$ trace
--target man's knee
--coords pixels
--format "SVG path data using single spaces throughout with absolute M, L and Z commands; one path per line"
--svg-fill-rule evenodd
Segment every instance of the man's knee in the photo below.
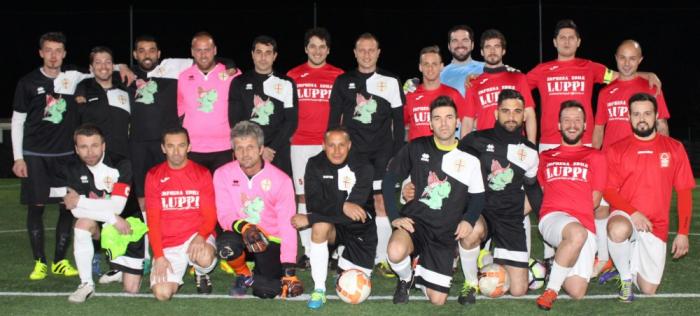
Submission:
M 446 302 L 448 297 L 446 293 L 439 292 L 432 290 L 428 290 L 428 297 L 431 303 L 431 304 L 439 306 L 444 305 Z
M 618 243 L 630 238 L 632 231 L 632 227 L 630 221 L 626 217 L 617 215 L 619 216 L 614 216 L 609 219 L 607 227 L 608 237 L 610 239 L 614 242 L 618 242 Z
M 195 261 L 196 264 L 201 267 L 208 267 L 212 265 L 212 264 L 216 259 L 216 249 L 211 245 L 207 244 L 207 247 L 203 248 L 205 249 L 199 256 Z
M 312 241 L 316 243 L 321 243 L 325 242 L 329 240 L 330 235 L 333 225 L 329 223 L 319 222 L 312 225 Z
M 404 231 L 396 230 L 392 236 L 387 247 L 387 254 L 389 261 L 396 263 L 401 261 L 409 255 L 411 250 L 410 243 L 410 239 Z
M 166 301 L 170 300 L 175 293 L 175 292 L 172 287 L 168 284 L 157 284 L 152 287 L 152 291 L 154 295 L 155 298 L 159 301 Z
M 588 232 L 586 228 L 579 224 L 571 223 L 565 227 L 564 238 L 573 244 L 582 247 L 586 241 L 588 237 Z

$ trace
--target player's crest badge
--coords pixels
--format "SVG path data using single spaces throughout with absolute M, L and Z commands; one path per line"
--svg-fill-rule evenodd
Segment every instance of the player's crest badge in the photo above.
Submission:
M 223 72 L 220 72 L 218 76 L 221 81 L 226 81 L 229 77 L 229 76 L 226 71 L 221 71 Z
M 107 96 L 109 105 L 119 108 L 129 113 L 130 113 L 130 106 L 129 97 L 126 91 L 119 89 L 112 89 L 107 92 Z
M 261 189 L 266 192 L 270 191 L 271 187 L 272 184 L 270 179 L 263 179 L 261 182 Z
M 659 154 L 660 162 L 660 167 L 663 168 L 668 168 L 670 164 L 670 154 L 667 152 L 663 152 Z
M 337 181 L 339 190 L 348 192 L 350 194 L 356 182 L 356 177 L 354 172 L 346 165 L 338 170 L 338 179 Z

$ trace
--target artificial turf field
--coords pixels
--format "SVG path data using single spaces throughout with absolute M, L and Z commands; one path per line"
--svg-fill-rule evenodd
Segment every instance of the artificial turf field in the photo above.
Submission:
M 15 179 L 0 179 L 0 254 L 0 315 L 213 315 L 320 315 L 324 314 L 341 315 L 446 315 L 480 313 L 484 315 L 524 315 L 545 313 L 536 307 L 534 299 L 543 290 L 531 291 L 526 297 L 515 299 L 508 296 L 497 299 L 478 297 L 477 305 L 466 307 L 458 304 L 455 299 L 462 282 L 461 271 L 455 274 L 451 291 L 451 298 L 446 305 L 439 307 L 433 306 L 423 299 L 419 291 L 412 292 L 411 302 L 406 305 L 392 305 L 391 298 L 396 280 L 375 276 L 372 280 L 372 295 L 369 300 L 359 305 L 349 305 L 334 297 L 333 272 L 329 273 L 327 288 L 330 299 L 321 310 L 311 311 L 305 307 L 308 295 L 291 300 L 262 300 L 255 298 L 234 299 L 227 295 L 229 286 L 233 278 L 217 269 L 212 275 L 214 294 L 207 296 L 197 295 L 192 278 L 186 276 L 185 283 L 180 292 L 172 301 L 163 303 L 155 301 L 148 290 L 148 282 L 142 282 L 141 294 L 133 296 L 123 295 L 119 284 L 96 285 L 96 295 L 83 304 L 77 305 L 68 302 L 67 297 L 78 285 L 80 279 L 50 276 L 40 281 L 28 281 L 28 275 L 33 267 L 25 225 L 26 208 L 18 203 L 19 181 Z M 599 285 L 596 280 L 591 280 L 587 297 L 582 301 L 571 301 L 563 294 L 548 314 L 588 315 L 609 314 L 646 315 L 650 314 L 679 315 L 693 315 L 700 312 L 700 208 L 700 193 L 695 189 L 689 254 L 681 260 L 671 260 L 670 249 L 674 234 L 669 235 L 667 261 L 664 276 L 657 297 L 643 297 L 638 295 L 636 301 L 630 304 L 616 302 L 616 284 Z M 46 252 L 50 261 L 53 255 L 53 236 L 57 210 L 54 205 L 46 208 L 44 219 L 46 230 Z M 533 257 L 541 257 L 542 247 L 537 229 L 533 228 Z M 308 271 L 302 271 L 298 273 L 307 287 L 305 293 L 311 293 L 312 282 Z M 671 213 L 671 231 L 675 232 L 677 220 L 674 203 Z M 72 247 L 67 257 L 72 261 Z M 108 267 L 103 263 L 103 272 Z

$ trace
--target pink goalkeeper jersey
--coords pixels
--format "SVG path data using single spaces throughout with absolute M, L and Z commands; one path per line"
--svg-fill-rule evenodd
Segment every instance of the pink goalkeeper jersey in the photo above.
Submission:
M 231 231 L 234 223 L 241 219 L 261 227 L 268 235 L 273 236 L 272 241 L 279 237 L 281 250 L 280 259 L 282 263 L 296 263 L 297 245 L 297 232 L 291 225 L 291 218 L 296 212 L 295 195 L 291 179 L 282 171 L 267 161 L 264 165 L 263 169 L 250 179 L 242 170 L 238 161 L 233 161 L 217 169 L 214 175 L 214 184 L 218 223 L 224 230 Z
M 207 153 L 227 150 L 231 149 L 230 136 L 230 128 L 228 116 L 229 99 L 229 89 L 233 78 L 240 74 L 240 72 L 232 76 L 228 75 L 224 65 L 218 64 L 206 75 L 194 65 L 180 73 L 178 78 L 177 101 L 178 117 L 184 116 L 183 127 L 187 129 L 190 136 L 193 152 Z

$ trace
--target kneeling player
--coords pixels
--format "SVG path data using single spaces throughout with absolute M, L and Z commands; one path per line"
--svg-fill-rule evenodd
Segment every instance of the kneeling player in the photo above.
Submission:
M 307 200 L 309 214 L 297 214 L 292 219 L 292 225 L 299 230 L 310 225 L 312 230 L 310 249 L 311 273 L 315 286 L 307 307 L 318 310 L 325 302 L 325 285 L 328 269 L 329 245 L 344 244 L 345 248 L 338 262 L 338 270 L 359 269 L 369 276 L 371 275 L 377 244 L 377 240 L 372 193 L 373 168 L 365 161 L 356 158 L 354 154 L 349 154 L 351 143 L 349 135 L 345 130 L 338 128 L 326 132 L 323 143 L 323 152 L 310 159 L 307 165 L 304 180 L 305 191 L 312 199 Z
M 160 301 L 169 300 L 178 290 L 188 265 L 193 265 L 195 272 L 195 281 L 198 293 L 209 294 L 213 290 L 208 274 L 216 267 L 215 242 L 213 235 L 216 219 L 213 184 L 209 171 L 205 167 L 186 158 L 191 149 L 189 134 L 185 128 L 175 127 L 164 132 L 161 143 L 161 148 L 166 157 L 166 161 L 155 166 L 146 174 L 145 193 L 150 244 L 153 251 L 153 262 L 150 276 L 152 293 Z
M 687 254 L 689 246 L 688 237 L 692 208 L 692 189 L 695 183 L 687 156 L 681 143 L 666 136 L 657 133 L 656 127 L 657 111 L 657 103 L 655 98 L 649 94 L 641 93 L 632 96 L 628 101 L 630 118 L 633 134 L 607 148 L 608 171 L 610 175 L 605 192 L 605 196 L 616 210 L 612 212 L 608 224 L 608 242 L 610 255 L 620 275 L 621 283 L 619 299 L 624 302 L 631 302 L 634 297 L 632 290 L 632 282 L 645 294 L 655 294 L 660 283 L 665 265 L 669 222 L 669 211 L 671 196 L 671 187 L 675 187 L 678 197 L 678 233 L 673 243 L 672 250 L 675 260 Z
M 75 150 L 81 161 L 68 165 L 65 169 L 69 191 L 64 198 L 65 205 L 77 219 L 74 228 L 74 253 L 81 283 L 77 290 L 69 296 L 68 301 L 75 303 L 82 303 L 94 293 L 94 282 L 92 278 L 92 261 L 95 251 L 93 244 L 93 237 L 98 237 L 100 233 L 99 223 L 112 224 L 122 234 L 132 234 L 132 227 L 120 216 L 126 203 L 130 188 L 131 176 L 131 165 L 127 159 L 114 166 L 105 155 L 105 143 L 103 135 L 99 128 L 89 123 L 79 127 L 74 134 Z M 143 234 L 136 241 L 129 243 L 126 254 L 112 259 L 111 264 L 112 268 L 123 272 L 124 292 L 137 293 L 140 285 L 144 253 Z
M 389 263 L 399 278 L 393 300 L 394 303 L 407 303 L 413 278 L 433 304 L 441 305 L 446 302 L 452 277 L 454 252 L 458 240 L 467 236 L 478 218 L 484 205 L 484 190 L 479 160 L 475 156 L 457 149 L 458 141 L 454 136 L 457 122 L 457 112 L 453 101 L 448 97 L 440 96 L 431 103 L 431 128 L 434 135 L 415 139 L 401 149 L 391 162 L 383 182 L 384 201 L 393 225 L 396 229 L 391 236 L 388 248 Z M 417 191 L 422 195 L 404 205 L 399 216 L 395 202 L 395 186 L 398 180 L 406 178 L 410 175 Z M 410 255 L 418 256 L 417 266 L 413 272 Z
M 581 141 L 585 128 L 585 113 L 582 105 L 576 101 L 566 101 L 561 104 L 559 115 L 559 127 L 563 143 L 558 147 L 541 153 L 538 171 L 538 180 L 543 189 L 543 200 L 540 213 L 539 230 L 545 242 L 556 249 L 549 279 L 545 292 L 535 301 L 541 309 L 550 310 L 562 286 L 573 299 L 581 299 L 585 295 L 594 264 L 594 258 L 597 247 L 594 233 L 595 229 L 593 211 L 600 202 L 607 175 L 606 162 L 602 153 L 589 147 L 583 146 Z
M 263 130 L 256 124 L 245 120 L 235 125 L 231 131 L 231 139 L 235 160 L 217 169 L 214 175 L 218 223 L 225 230 L 217 239 L 218 255 L 228 261 L 238 275 L 231 289 L 231 295 L 244 295 L 248 287 L 253 287 L 253 295 L 263 298 L 272 298 L 280 294 L 284 297 L 300 295 L 303 291 L 303 286 L 296 276 L 294 267 L 296 262 L 297 244 L 297 234 L 291 223 L 291 219 L 295 212 L 294 192 L 291 179 L 282 171 L 269 162 L 262 160 L 264 139 Z M 246 258 L 255 260 L 254 277 L 246 264 Z

